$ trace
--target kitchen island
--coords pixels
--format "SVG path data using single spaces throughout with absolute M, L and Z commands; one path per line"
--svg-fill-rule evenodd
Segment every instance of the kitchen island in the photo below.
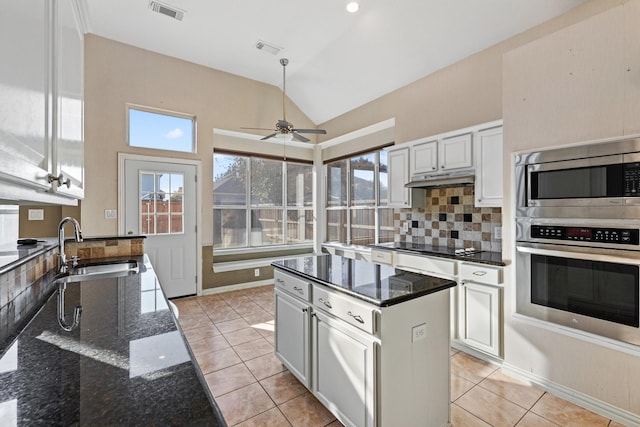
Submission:
M 346 426 L 420 425 L 425 426 L 444 426 L 450 421 L 449 289 L 457 285 L 455 281 L 398 270 L 390 266 L 331 255 L 317 255 L 272 262 L 275 269 L 276 327 L 275 354 L 295 376 Z
M 138 270 L 53 283 L 51 295 L 24 329 L 2 344 L 0 358 L 0 413 L 4 423 L 11 425 L 195 425 L 222 426 L 226 425 L 192 357 L 161 289 L 147 256 L 135 257 L 138 262 Z M 74 309 L 77 304 L 82 306 L 78 324 L 74 327 Z M 60 291 L 66 308 L 60 317 L 58 312 Z

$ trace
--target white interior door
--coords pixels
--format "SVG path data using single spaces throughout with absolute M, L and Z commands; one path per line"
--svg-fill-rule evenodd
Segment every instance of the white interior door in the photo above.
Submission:
M 197 202 L 196 179 L 196 166 L 191 164 L 168 163 L 133 159 L 124 159 L 124 166 L 124 206 L 125 229 L 127 234 L 146 235 L 145 251 L 148 255 L 167 298 L 197 294 L 197 245 L 196 218 Z

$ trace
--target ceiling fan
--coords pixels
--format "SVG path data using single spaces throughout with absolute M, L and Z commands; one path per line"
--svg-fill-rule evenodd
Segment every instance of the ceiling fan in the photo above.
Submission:
M 243 129 L 263 130 L 274 131 L 275 132 L 260 139 L 265 140 L 276 136 L 279 134 L 286 135 L 291 134 L 294 140 L 302 142 L 309 142 L 309 139 L 301 135 L 301 133 L 312 134 L 326 134 L 326 130 L 318 129 L 298 129 L 294 127 L 294 125 L 286 120 L 285 97 L 286 99 L 286 67 L 290 61 L 286 58 L 281 58 L 280 63 L 283 67 L 283 118 L 275 123 L 275 129 L 253 128 L 244 127 Z

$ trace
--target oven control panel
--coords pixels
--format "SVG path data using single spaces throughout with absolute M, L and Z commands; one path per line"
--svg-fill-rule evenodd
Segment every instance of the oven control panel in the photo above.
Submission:
M 639 245 L 639 229 L 606 228 L 584 227 L 576 227 L 549 225 L 531 225 L 531 237 L 541 239 L 576 241 L 620 244 L 631 245 Z

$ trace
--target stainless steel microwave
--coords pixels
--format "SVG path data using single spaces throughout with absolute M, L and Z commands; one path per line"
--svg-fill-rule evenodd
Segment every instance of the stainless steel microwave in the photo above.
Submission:
M 640 138 L 632 138 L 537 152 L 516 155 L 516 194 L 517 198 L 516 215 L 520 217 L 543 218 L 609 218 L 632 219 L 640 218 Z

